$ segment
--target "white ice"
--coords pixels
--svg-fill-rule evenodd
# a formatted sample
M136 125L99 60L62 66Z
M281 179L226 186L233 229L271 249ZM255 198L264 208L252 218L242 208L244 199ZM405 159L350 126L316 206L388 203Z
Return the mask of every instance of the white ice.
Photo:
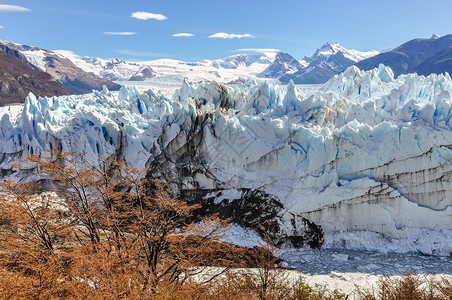
M249 80L243 84L224 86L211 82L198 85L186 82L170 97L151 90L143 92L136 88L122 87L118 94L105 90L86 95L45 98L27 97L21 115L16 119L5 114L1 120L0 153L0 168L14 170L11 165L24 153L45 155L45 149L59 149L63 151L84 151L88 160L96 165L102 159L118 153L133 166L142 167L171 143L171 149L179 149L189 140L191 131L204 117L202 142L197 150L204 159L209 172L187 179L187 189L197 186L208 189L217 188L220 183L223 190L259 189L279 199L285 207L280 216L282 230L291 231L291 219L295 216L303 217L322 227L325 234L325 247L402 252L415 251L428 254L450 255L452 247L452 82L449 75L418 76L414 74L403 75L395 79L391 70L383 65L376 69L366 72L353 67L334 77L318 89L300 90L291 83L285 87Z

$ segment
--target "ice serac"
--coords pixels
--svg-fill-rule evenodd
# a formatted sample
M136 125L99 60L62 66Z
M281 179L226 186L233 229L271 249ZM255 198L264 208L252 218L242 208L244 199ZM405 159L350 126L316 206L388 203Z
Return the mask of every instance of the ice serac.
M277 243L302 246L393 251L417 251L428 254L450 255L452 247L452 82L449 75L418 76L414 74L402 75L395 79L391 69L382 65L375 69L364 72L353 66L331 79L318 90L299 89L291 82L285 87L251 81L235 86L226 86L213 82L196 85L185 81L180 89L171 97L150 90L144 93L123 86L117 94L104 89L91 95L43 98L28 96L20 116L3 116L0 122L0 166L3 174L18 176L12 164L24 153L43 154L45 149L86 152L88 160L95 164L105 157L124 159L134 166L152 168L147 176L168 179L183 199L204 204L199 213L216 212L242 226L258 229L260 224L269 224L270 233Z

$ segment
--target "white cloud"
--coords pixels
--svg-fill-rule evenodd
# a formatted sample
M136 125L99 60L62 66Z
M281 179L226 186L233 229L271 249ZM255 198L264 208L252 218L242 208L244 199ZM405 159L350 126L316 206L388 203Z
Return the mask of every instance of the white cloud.
M194 35L195 34L187 33L178 33L176 34L171 35L174 37L193 37Z
M136 35L136 32L105 32L102 34L107 35L112 35L127 36Z
M0 27L0 29L3 29L4 28L1 24Z
M237 39L244 38L253 38L255 37L250 34L232 34L220 32L221 33L216 33L208 37L211 38L217 38L228 39L239 38Z
M13 5L8 5L0 4L0 12L27 12L32 11L29 9L24 7Z
M280 52L282 51L278 49L264 48L245 48L243 49L238 49L231 51L234 52L268 52Z
M161 21L165 20L168 18L164 15L160 14L156 14L148 12L135 12L130 15L134 18L141 20L146 20L153 19Z

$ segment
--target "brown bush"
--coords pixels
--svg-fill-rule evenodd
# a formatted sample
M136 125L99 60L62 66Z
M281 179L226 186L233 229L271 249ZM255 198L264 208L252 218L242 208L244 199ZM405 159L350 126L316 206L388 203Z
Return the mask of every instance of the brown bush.
M377 293L368 293L361 291L358 293L361 299L372 300L419 300L450 300L452 297L452 281L443 276L433 275L415 275L408 273L404 275L395 277L384 276L380 279Z
M52 298L56 297L79 298L139 298L159 295L171 291L190 291L191 278L201 272L199 266L232 263L232 253L239 256L242 250L217 241L227 230L226 222L218 220L215 216L205 218L201 224L186 224L195 207L173 197L171 192L160 182L143 180L145 170L137 170L115 161L105 162L102 169L91 166L78 154L53 153L49 159L31 157L27 163L34 163L47 177L47 185L52 185L51 193L37 195L35 191L40 191L37 185L7 181L2 184L0 239L2 248L0 264L2 273L2 299L20 289L24 298ZM219 274L215 273L203 281L210 282ZM226 271L222 268L218 273Z

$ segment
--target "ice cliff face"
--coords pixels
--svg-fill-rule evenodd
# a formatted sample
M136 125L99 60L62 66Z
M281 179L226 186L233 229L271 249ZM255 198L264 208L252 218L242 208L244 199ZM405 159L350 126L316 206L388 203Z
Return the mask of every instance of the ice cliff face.
M231 88L211 82L196 86L186 83L170 98L151 91L144 93L122 87L118 94L105 90L88 95L38 99L32 95L27 98L21 113L16 120L5 113L0 122L0 167L4 175L16 173L11 164L24 153L45 155L43 149L56 149L64 151L85 151L87 159L94 163L105 157L125 158L133 166L153 168L149 176L167 178L185 199L206 204L204 211L217 212L243 226L257 228L259 224L269 221L271 234L277 242L303 246L341 247L359 249L401 251L420 251L424 253L448 255L452 252L452 81L449 75L403 75L395 80L391 70L381 65L376 69L365 72L353 67L329 80L320 90L298 89L290 82L287 88L249 81Z

